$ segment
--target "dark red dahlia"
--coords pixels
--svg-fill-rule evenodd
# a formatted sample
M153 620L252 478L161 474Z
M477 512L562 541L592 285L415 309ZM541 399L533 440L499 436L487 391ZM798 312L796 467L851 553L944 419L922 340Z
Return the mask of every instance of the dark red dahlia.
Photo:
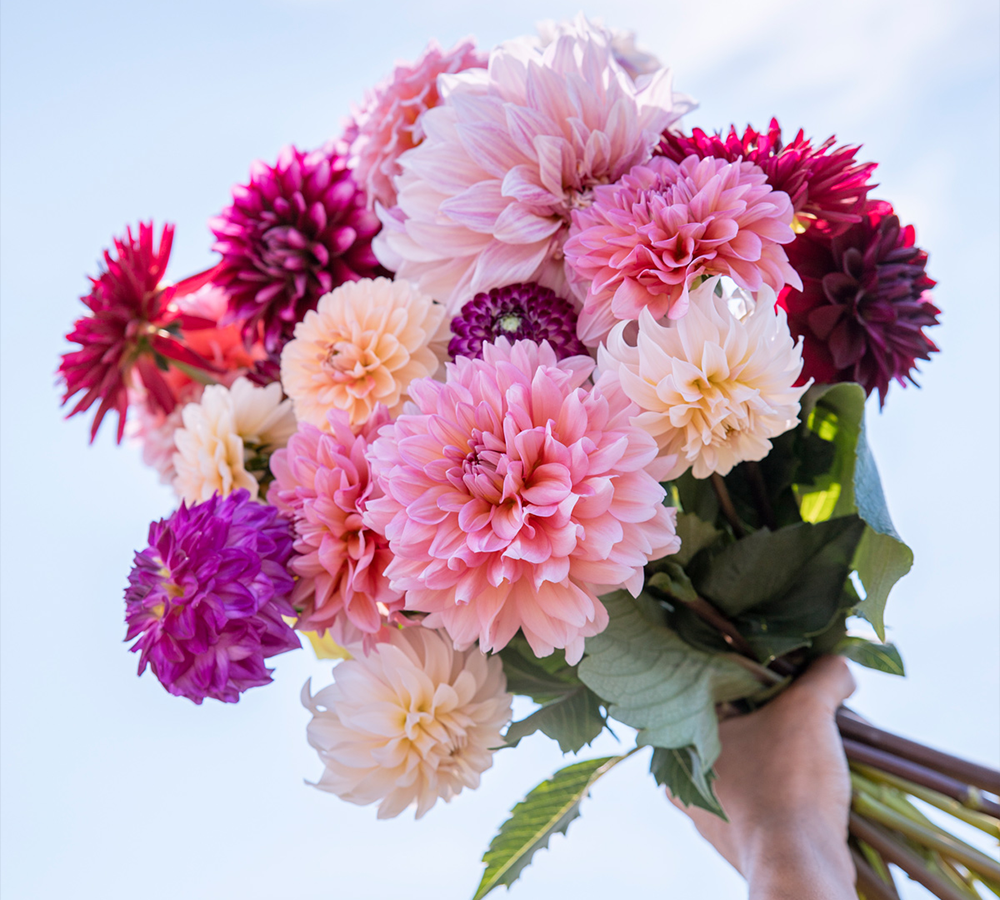
M927 360L938 349L922 329L938 324L939 311L930 301L928 292L936 283L925 274L927 253L916 246L913 226L902 227L889 202L869 201L861 221L835 237L817 228L810 229L785 248L790 262L802 279L803 291L785 288L778 302L787 312L791 334L804 337L802 381L813 377L817 383L859 382L869 394L877 388L883 405L890 380L915 382L912 375L917 359Z
M91 293L81 298L92 313L77 320L67 338L83 348L63 355L58 374L65 387L63 405L78 393L84 392L66 418L85 411L101 400L91 428L91 443L105 415L112 409L118 412L117 441L122 441L128 404L128 390L137 375L153 407L170 413L177 402L162 372L168 368L167 359L210 372L216 371L214 366L187 347L177 335L180 330L212 327L215 323L180 311L172 301L199 288L211 279L212 269L171 286L161 285L171 250L174 226L164 224L158 247L154 246L154 231L152 223L140 224L137 240L129 227L123 239L114 238L115 259L108 250L104 252L106 270L92 281Z
M742 159L753 162L764 170L772 189L788 193L798 218L819 221L832 233L841 233L860 220L868 193L875 185L867 183L877 164L855 162L859 146L842 146L834 148L835 136L814 147L801 128L791 143L782 143L781 129L776 119L772 118L767 133L758 132L748 125L741 137L733 126L724 138L721 132L710 135L696 128L691 136L665 131L657 152L679 162L691 155L720 158L731 162Z
M534 283L510 285L479 294L465 304L450 325L454 335L447 350L452 357L482 358L483 344L492 342L502 335L512 342L519 340L548 341L560 359L589 353L578 337L576 329L577 315L571 304L558 296L551 290Z
M265 349L275 355L291 337L295 326L322 296L344 282L387 274L372 253L371 241L381 226L376 215L368 210L366 198L347 167L345 146L334 141L309 154L290 146L282 150L274 167L258 161L251 167L249 183L233 188L233 203L208 223L217 240L213 247L224 256L215 280L229 295L230 320L241 322L248 340L258 335L258 323L263 323Z

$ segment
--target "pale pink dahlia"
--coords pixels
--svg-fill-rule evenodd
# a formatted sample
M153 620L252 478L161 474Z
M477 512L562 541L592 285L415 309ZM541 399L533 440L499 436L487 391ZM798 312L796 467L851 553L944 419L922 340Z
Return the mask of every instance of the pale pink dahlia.
M586 345L597 346L619 321L637 320L642 309L648 309L654 319L682 317L688 308L688 291L697 277L705 275L728 275L742 288L756 292L764 283L776 291L787 284L800 285L781 245L793 241L793 210L787 194L771 190L763 171L753 164L690 156L679 164L660 156L631 170L619 184L595 188L593 206L575 212L572 236L564 248L573 283L587 292L578 324L579 335Z
M692 105L688 98L672 92L670 71L663 67L635 82L618 63L602 31L589 26L560 35L542 50L534 39L507 42L491 52L488 68L440 78L444 102L423 114L424 142L398 157L402 173L396 180L397 205L380 214L385 228L373 246L381 262L448 306L452 313L478 293L509 284L536 282L560 292L565 282L562 253L572 210L590 204L594 186L615 182L633 166L649 159L663 129L676 122Z
M472 39L465 39L446 52L433 39L416 63L398 63L390 77L367 95L364 103L348 127L347 134L351 141L351 163L355 179L367 191L369 208L377 201L387 208L395 203L397 195L392 180L402 172L397 161L400 154L418 145L424 138L420 115L439 104L438 75L445 73L449 74L486 66L486 56L477 50Z
M583 387L595 365L588 356L559 360L549 344L499 339L483 347L484 359L461 358L448 365L446 384L425 378L410 387L417 408L403 414L371 445L372 468L386 496L369 502L365 521L388 538L394 557L386 572L395 588L406 591L406 608L429 613L425 625L445 628L460 649L479 641L483 651L502 649L521 628L536 655L545 656L562 647L571 663L581 659L585 638L603 631L609 617L597 594L623 583L636 594L642 588L644 564L680 548L674 529L674 512L663 505L664 491L644 467L656 457L655 441L630 423L628 402L613 403L598 390Z
M329 413L329 435L303 421L285 449L277 451L269 460L274 477L267 500L293 521L296 553L289 568L298 576L291 600L299 614L297 628L322 632L333 629L335 641L344 646L357 637L355 629L371 644L393 612L403 608L402 594L391 587L385 571L392 558L386 539L365 526L362 519L367 503L381 493L371 476L366 450L377 429L388 422L388 412L379 406L358 435L353 434L347 414L337 409Z

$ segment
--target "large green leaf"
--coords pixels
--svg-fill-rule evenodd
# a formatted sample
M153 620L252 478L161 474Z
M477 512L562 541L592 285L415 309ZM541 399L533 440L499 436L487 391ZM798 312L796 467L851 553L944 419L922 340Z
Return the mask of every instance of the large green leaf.
M524 719L511 725L504 736L508 746L516 746L523 737L538 731L557 741L563 753L575 753L593 741L605 728L605 718L600 707L601 700L585 686L581 685L573 691L549 702Z
M691 746L679 748L655 748L650 763L650 770L658 784L668 788L673 796L687 806L695 805L728 820L714 792L712 784L716 777L714 770L704 768L698 752Z
M633 599L627 591L618 591L602 597L611 619L604 632L586 640L586 656L577 668L582 681L609 704L608 715L638 730L637 743L670 749L692 747L702 771L708 772L720 752L715 707L718 703L752 695L760 688L758 682L741 664L725 654L711 654L695 649L663 624L662 608L645 594Z
M676 532L681 541L681 547L679 551L668 559L681 566L687 565L698 552L716 542L723 533L712 524L702 519L694 513L680 512L677 517Z
M576 763L555 773L552 778L535 787L527 796L512 809L510 818L503 823L483 857L487 867L472 900L479 900L499 885L511 885L530 861L536 851L547 846L551 836L557 833L565 833L571 821L578 817L580 803L597 780L625 757L619 756L602 758Z
M555 653L542 659L536 658L522 637L517 636L499 652L507 681L507 690L512 693L526 695L536 702L544 704L577 691L582 686L575 667L567 665L563 655Z
M903 676L905 673L902 659L896 647L892 644L878 644L871 641L856 637L844 637L833 650L861 665L889 674Z

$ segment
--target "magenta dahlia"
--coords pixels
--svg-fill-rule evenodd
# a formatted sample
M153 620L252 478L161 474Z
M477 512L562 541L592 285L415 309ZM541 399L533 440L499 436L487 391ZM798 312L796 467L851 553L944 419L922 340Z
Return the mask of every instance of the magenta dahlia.
M66 340L82 345L81 349L63 354L58 374L65 388L63 406L78 393L83 393L66 418L85 411L100 400L89 435L92 442L106 413L114 409L118 414L117 442L123 437L129 400L129 388L142 389L152 410L170 414L176 405L176 397L164 375L169 359L213 373L216 367L189 348L176 334L177 330L207 328L215 323L181 311L172 301L203 286L212 276L212 269L171 286L161 286L171 249L174 225L164 224L158 247L154 245L153 222L140 224L137 239L129 226L125 238L114 238L115 258L108 249L104 253L106 270L92 280L91 292L80 298L91 312L76 321Z
M223 499L217 494L205 502L179 508L171 517L150 524L148 547L137 554L125 593L127 640L140 637L130 650L141 652L139 674L149 666L169 693L200 703L208 696L225 702L237 702L242 691L271 682L271 670L264 666L265 659L301 646L297 636L281 617L295 615L288 598L294 582L286 567L292 554L292 534L276 509L253 501L246 490L238 490Z
M860 146L841 146L834 148L835 136L815 147L801 129L790 143L783 143L779 122L772 118L767 132L759 132L748 126L741 137L733 126L724 138L721 132L711 135L697 128L688 136L668 130L664 132L657 152L678 162L693 154L702 158L712 157L734 162L741 159L755 163L763 170L771 187L789 194L796 216L802 219L823 221L831 232L838 233L860 221L868 192L875 186L868 181L877 163L858 163L855 158Z
M230 320L241 322L248 342L257 337L259 323L263 325L264 344L269 353L277 354L293 333L294 327L324 294L343 283L385 274L372 253L371 241L380 228L378 218L367 209L367 200L347 167L346 146L333 141L308 154L290 145L282 150L274 166L258 161L251 166L249 183L233 188L233 203L208 223L217 240L214 247L224 257L214 280L228 292Z
M939 311L929 300L929 290L937 283L926 275L927 252L915 246L914 226L902 227L890 204L884 201L869 201L861 221L835 237L816 227L799 236L788 249L789 260L802 277L803 290L785 288L778 302L787 312L792 335L804 337L802 381L812 377L817 383L859 382L869 394L877 388L882 405L891 380L915 382L912 375L917 359L927 360L938 349L922 329L938 324Z
M577 315L572 305L549 289L533 283L511 285L478 294L464 306L450 324L453 335L447 350L452 357L483 358L483 343L492 343L497 337L504 336L510 341L529 340L539 343L547 340L559 359L577 355L586 355L588 351L576 334Z

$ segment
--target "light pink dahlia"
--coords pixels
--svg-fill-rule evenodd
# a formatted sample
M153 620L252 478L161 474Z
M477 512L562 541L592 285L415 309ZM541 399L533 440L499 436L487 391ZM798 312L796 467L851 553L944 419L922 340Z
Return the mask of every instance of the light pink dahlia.
M465 39L446 52L433 39L416 63L399 63L388 78L367 95L364 103L347 129L347 135L351 142L351 163L355 179L367 192L369 208L377 201L388 208L396 203L396 194L392 181L401 171L397 161L400 154L418 145L425 138L420 115L439 104L438 75L445 73L450 74L486 66L486 56L477 50L473 40Z
M636 320L644 308L656 319L682 317L688 308L688 292L696 278L705 275L727 275L745 290L757 291L763 283L775 289L800 283L781 246L795 239L791 224L794 210L786 193L773 191L761 169L753 164L690 156L679 164L661 156L631 170L617 185L595 188L593 206L575 212L572 234L564 249L574 285L587 291L578 325L579 337L591 347L603 341L618 321Z
M588 356L559 360L549 344L499 339L483 347L484 359L461 358L448 365L446 384L425 378L410 385L416 408L410 407L372 445L369 458L385 496L369 502L365 521L388 538L394 557L386 572L395 588L406 591L406 608L429 613L425 625L445 628L461 650L478 641L484 652L502 649L520 629L539 657L563 647L571 664L582 658L584 639L605 629L609 618L597 595L622 583L635 594L642 588L644 564L679 549L674 512L663 505L664 491L645 468L657 455L654 439L629 423L630 403L614 403L595 389L583 387L595 365Z
M347 414L337 409L329 413L329 434L303 421L284 449L271 456L271 469L275 477L268 492L268 501L293 521L296 554L289 567L298 576L291 600L299 614L296 628L324 632L331 629L338 644L351 644L359 630L371 645L392 613L402 608L402 593L392 588L384 572L392 558L386 539L362 523L366 504L381 493L371 476L365 451L378 429L389 421L385 407L378 407L357 435L352 432Z
M535 282L560 292L565 282L561 250L569 228L571 210L590 204L594 186L615 182L633 166L649 159L663 129L676 122L694 104L672 91L670 70L661 68L635 82L618 63L603 32L584 23L580 28L559 35L543 50L533 38L505 43L491 52L488 68L440 78L444 102L423 115L424 142L398 157L402 173L396 180L397 206L380 214L385 228L373 246L382 263L448 306L452 314L476 294L509 284Z

